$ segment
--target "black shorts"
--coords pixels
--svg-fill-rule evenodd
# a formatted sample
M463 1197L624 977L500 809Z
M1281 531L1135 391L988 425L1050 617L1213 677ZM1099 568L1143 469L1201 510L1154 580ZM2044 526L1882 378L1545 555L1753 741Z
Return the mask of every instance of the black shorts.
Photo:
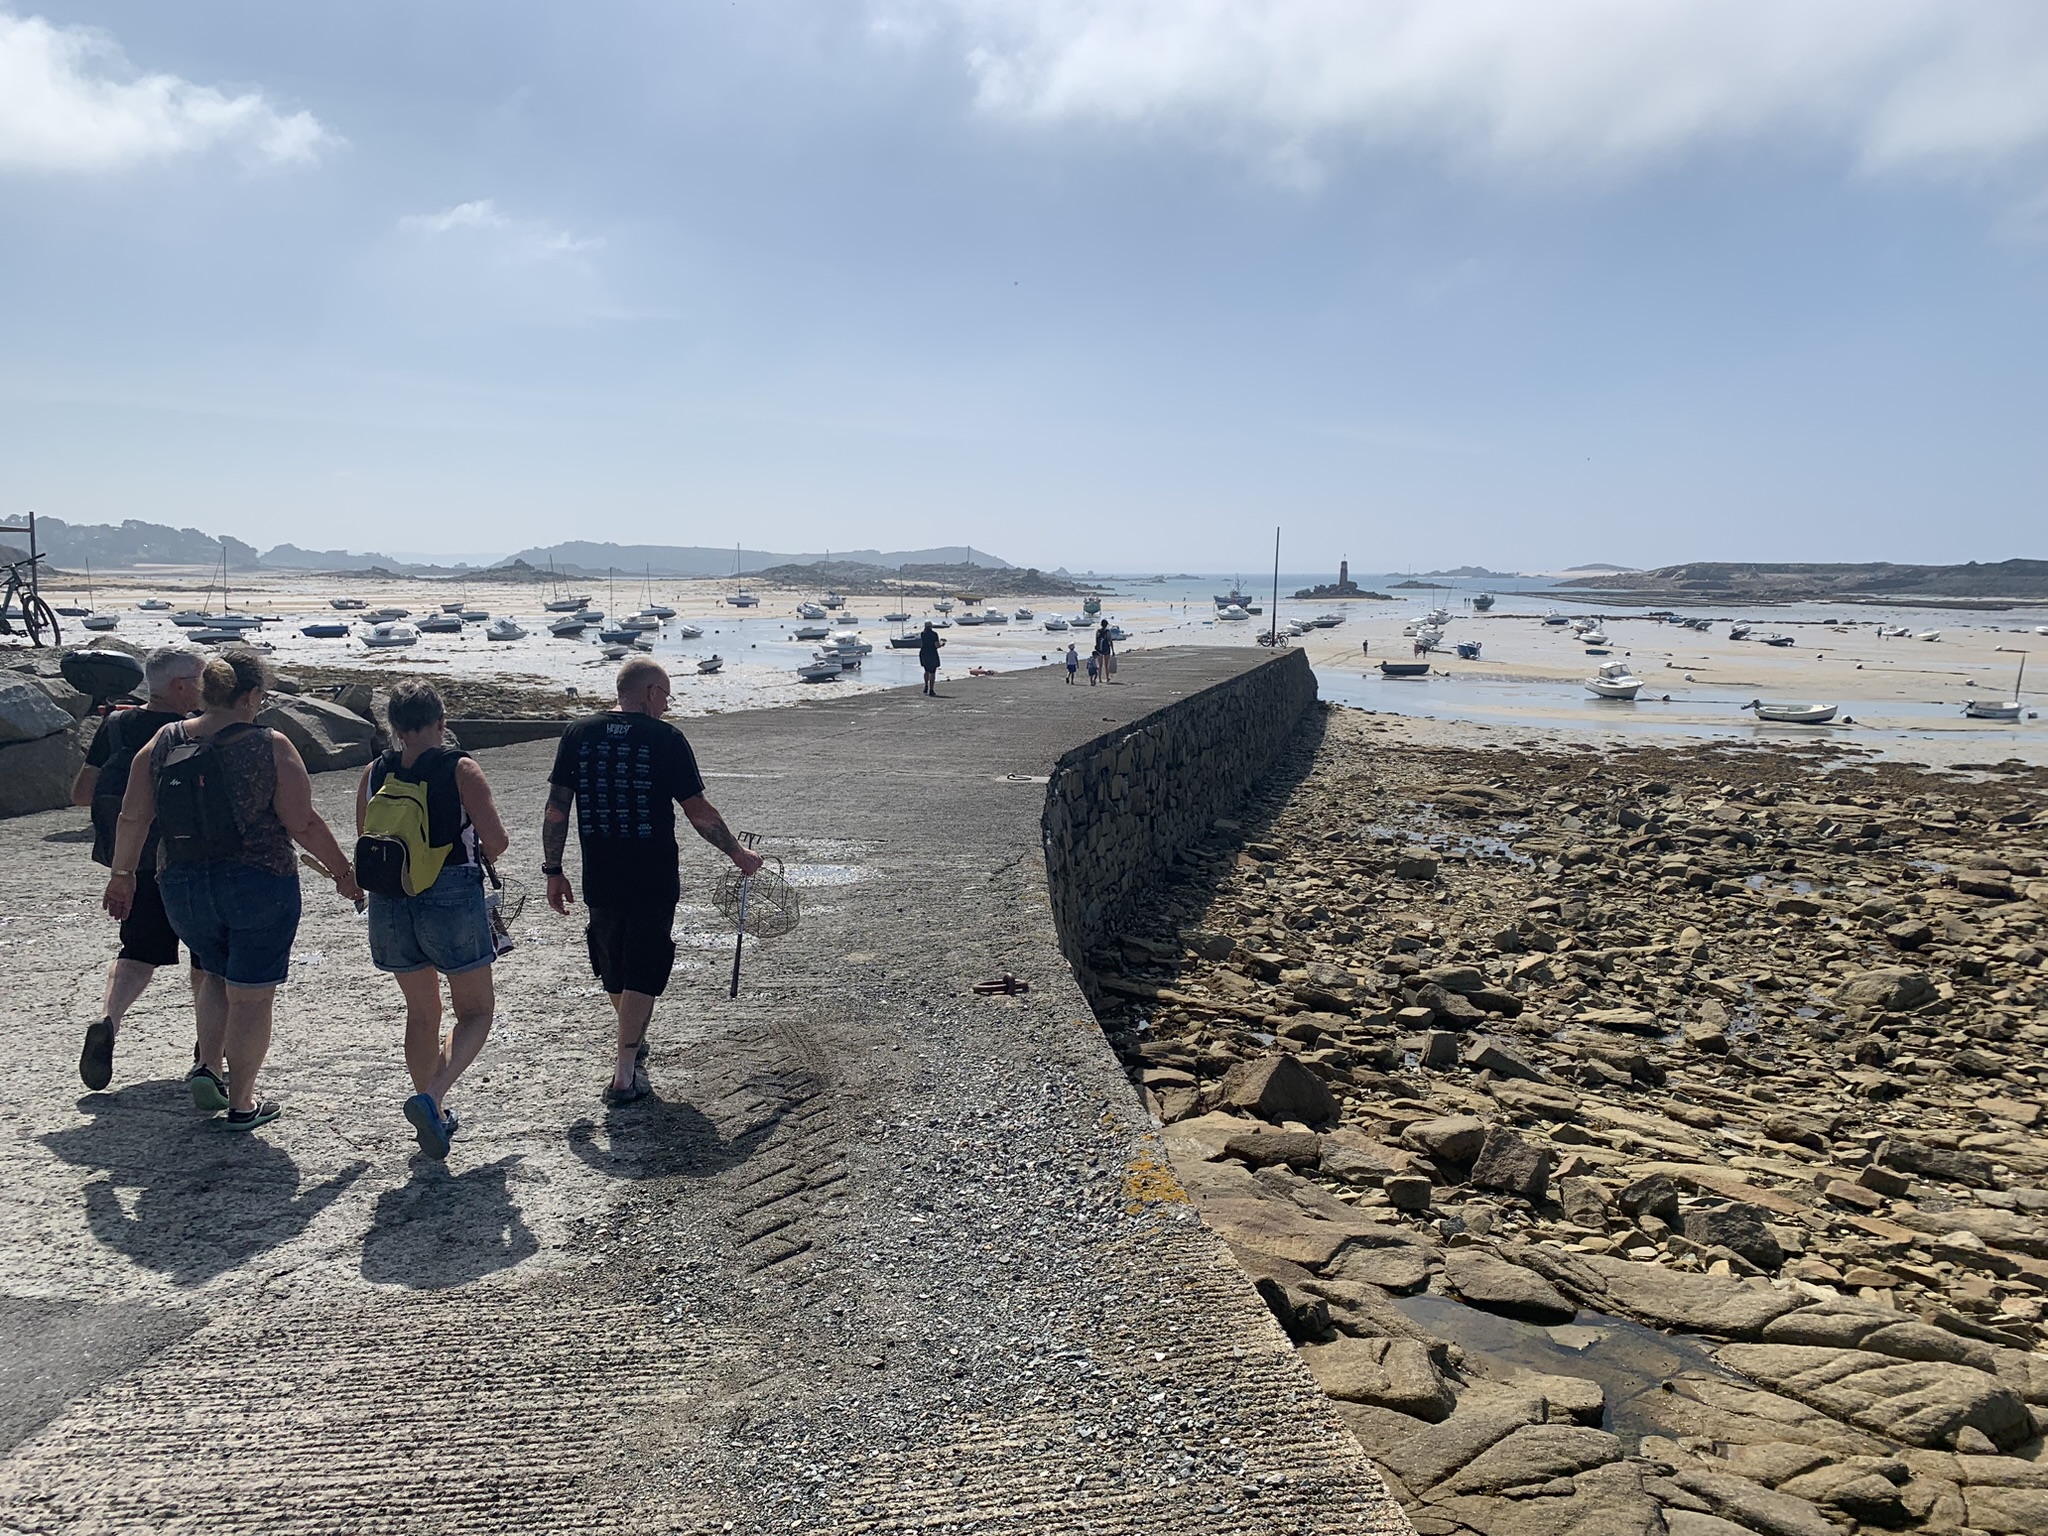
M129 915L120 922L119 932L121 943L117 957L153 966L173 965L179 960L179 940L170 923L161 895L155 870L146 867L137 869L134 896Z
M587 944L593 972L609 995L630 991L658 997L664 992L673 968L676 950L672 934L675 906L671 903L613 907L588 906Z

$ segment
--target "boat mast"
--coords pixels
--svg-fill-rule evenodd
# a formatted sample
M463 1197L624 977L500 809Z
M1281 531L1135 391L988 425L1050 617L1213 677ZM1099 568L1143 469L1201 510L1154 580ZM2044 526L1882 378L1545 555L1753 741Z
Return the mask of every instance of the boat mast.
M1269 646L1277 644L1277 603L1280 551L1280 528L1276 524L1272 606L1270 614Z

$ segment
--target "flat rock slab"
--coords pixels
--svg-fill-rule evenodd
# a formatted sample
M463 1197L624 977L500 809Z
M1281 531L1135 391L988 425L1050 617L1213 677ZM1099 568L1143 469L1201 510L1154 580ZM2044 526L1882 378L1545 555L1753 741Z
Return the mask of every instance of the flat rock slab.
M1944 1361L1905 1361L1861 1350L1761 1343L1725 1345L1715 1356L1723 1365L1845 1421L1914 1446L1949 1447L1964 1427L1974 1428L2005 1449L2020 1444L2034 1433L2021 1395L1994 1375Z
M1622 1453L1619 1439L1608 1432L1576 1425L1536 1424L1517 1428L1443 1480L1438 1489L1448 1494L1483 1494L1580 1473L1619 1459Z
M1431 1361L1427 1347L1414 1340L1340 1337L1333 1343L1303 1345L1301 1359L1327 1395L1340 1400L1371 1404L1404 1413L1429 1423L1449 1417L1456 1400Z
M1462 1300L1481 1309L1545 1325L1570 1322L1578 1308L1539 1275L1478 1248L1456 1248L1447 1251L1444 1261L1445 1279Z

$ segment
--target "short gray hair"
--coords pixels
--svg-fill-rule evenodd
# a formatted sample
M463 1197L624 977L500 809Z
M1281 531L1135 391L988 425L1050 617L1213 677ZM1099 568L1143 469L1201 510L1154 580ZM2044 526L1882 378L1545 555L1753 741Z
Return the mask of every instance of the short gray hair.
M198 677L203 669L206 658L197 651L186 647L167 647L158 648L148 656L145 665L145 674L148 688L153 692L159 692L181 677Z

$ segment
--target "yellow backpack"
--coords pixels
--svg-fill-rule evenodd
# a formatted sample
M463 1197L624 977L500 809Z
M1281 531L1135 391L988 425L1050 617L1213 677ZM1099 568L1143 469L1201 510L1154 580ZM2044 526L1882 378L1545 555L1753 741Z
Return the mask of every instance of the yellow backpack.
M363 831L357 842L354 862L357 881L364 890L387 896L416 896L435 885L460 836L461 812L459 793L455 785L455 763L466 754L455 750L425 754L410 771L400 767L396 753L386 755L380 780L366 802Z

